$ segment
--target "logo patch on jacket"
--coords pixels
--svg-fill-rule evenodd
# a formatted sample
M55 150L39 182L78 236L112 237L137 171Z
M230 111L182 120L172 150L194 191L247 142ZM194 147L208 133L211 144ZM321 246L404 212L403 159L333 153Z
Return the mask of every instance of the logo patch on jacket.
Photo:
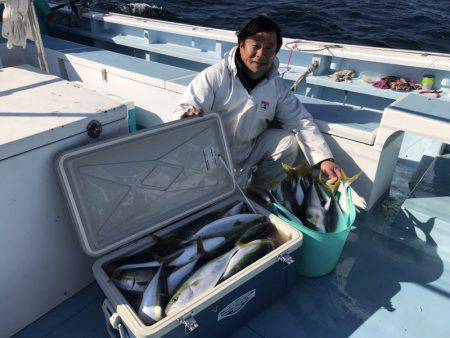
M269 102L262 100L261 103L261 109L267 110L267 109L270 104Z

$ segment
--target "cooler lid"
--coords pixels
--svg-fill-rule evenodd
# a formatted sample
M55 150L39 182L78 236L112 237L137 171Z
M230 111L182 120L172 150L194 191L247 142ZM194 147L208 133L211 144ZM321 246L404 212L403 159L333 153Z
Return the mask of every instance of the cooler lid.
M63 153L56 159L57 171L83 248L88 255L95 256L103 254L161 228L183 217L207 206L232 194L235 188L234 176L230 175L224 163L233 171L229 152L221 121L218 115L212 114L205 117L186 119L152 129L90 145Z

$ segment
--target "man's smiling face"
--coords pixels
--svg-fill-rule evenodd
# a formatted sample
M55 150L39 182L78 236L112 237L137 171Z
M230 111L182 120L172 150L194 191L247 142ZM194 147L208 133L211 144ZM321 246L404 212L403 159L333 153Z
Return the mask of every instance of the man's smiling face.
M239 49L242 60L246 66L251 72L251 77L255 79L261 78L272 65L276 54L277 44L277 37L275 32L258 32L239 44Z

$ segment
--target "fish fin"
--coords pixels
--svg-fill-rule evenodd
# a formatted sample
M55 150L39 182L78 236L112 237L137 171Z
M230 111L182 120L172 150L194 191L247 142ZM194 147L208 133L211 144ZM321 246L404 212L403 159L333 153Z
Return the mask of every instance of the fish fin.
M284 170L289 173L290 172L294 170L294 167L293 167L286 163L283 163L281 164Z
M342 180L343 180L341 175L341 178L337 180L334 183L331 179L326 181L326 182L322 184L329 190L330 190L334 193L338 190L339 186L340 185Z
M173 254L165 257L158 255L154 253L152 255L155 261L159 263L160 263L160 267L162 267L162 265L166 265L173 261L183 254L183 252L181 251L177 253L175 253Z
M305 160L297 166L295 167L288 165L290 164L283 163L281 164L288 175L291 179L294 179L298 177L305 177L311 175L312 171L312 168L306 160Z
M275 179L271 179L271 180L267 182L267 186L269 190L273 190L276 186L277 185L277 181Z
M296 167L296 169L298 176L305 177L310 176L313 168L310 166L306 159L305 159L300 165Z
M207 253L204 247L203 242L201 238L199 238L196 240L197 248L197 253L201 254L202 255L206 255Z
M357 179L358 179L362 172L361 170L360 172L356 174L350 178L347 178L348 185L350 185Z
M288 164L284 163L282 163L282 166L284 170L285 170L287 174L290 179L294 179L299 176L298 175L297 168L293 167Z
M151 233L150 235L149 233L149 235L157 245L163 245L165 242L163 238Z
M170 243L172 245L177 246L182 244L183 240L173 237L164 238L154 234L150 234L148 235L152 238L156 245L165 246L166 246Z
M160 263L161 264L165 262L167 262L168 258L166 257L160 256L154 253L152 255L155 261Z

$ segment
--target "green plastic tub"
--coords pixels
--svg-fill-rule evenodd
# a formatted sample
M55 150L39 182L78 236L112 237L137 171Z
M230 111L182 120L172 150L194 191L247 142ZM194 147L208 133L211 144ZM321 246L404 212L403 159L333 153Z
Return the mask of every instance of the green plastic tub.
M299 219L282 206L278 204L272 204L271 208L273 213L299 230L303 233L303 242L297 262L297 272L299 275L312 277L325 275L332 271L335 267L341 255L344 246L349 234L351 227L350 225L338 232L330 233L323 233L312 230L303 225Z

